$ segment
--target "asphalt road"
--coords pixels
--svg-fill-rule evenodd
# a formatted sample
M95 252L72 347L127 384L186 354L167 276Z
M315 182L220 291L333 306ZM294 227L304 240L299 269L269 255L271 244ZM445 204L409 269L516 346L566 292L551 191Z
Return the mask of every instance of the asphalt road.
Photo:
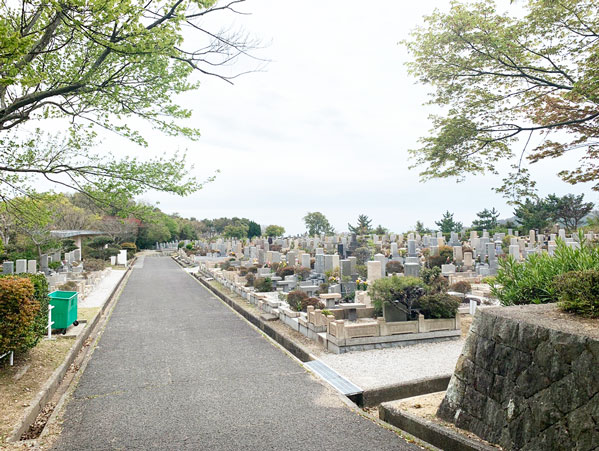
M145 261L134 269L83 375L64 413L63 431L55 445L58 450L126 449L197 450L393 450L414 450L419 448L406 442L394 433L361 416L344 404L332 390L318 381L299 364L275 346L177 266L169 257L145 257Z

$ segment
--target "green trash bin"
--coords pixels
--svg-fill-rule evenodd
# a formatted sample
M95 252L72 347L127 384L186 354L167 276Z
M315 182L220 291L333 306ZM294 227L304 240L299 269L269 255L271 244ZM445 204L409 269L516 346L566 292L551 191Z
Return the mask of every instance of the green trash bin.
M54 329L67 329L71 324L76 325L78 324L77 317L77 297L78 293L75 291L55 291L49 294L50 301L49 303L54 307L51 311L52 320L54 323L52 327Z

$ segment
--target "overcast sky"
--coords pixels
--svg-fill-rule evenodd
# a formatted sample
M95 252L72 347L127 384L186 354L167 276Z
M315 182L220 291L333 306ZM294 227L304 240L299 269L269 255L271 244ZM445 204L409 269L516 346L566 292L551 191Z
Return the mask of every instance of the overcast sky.
M163 211L200 219L228 216L248 217L262 224L277 224L285 227L288 233L304 233L302 217L309 211L321 211L338 231L346 231L348 222L354 223L359 214L367 214L374 222L397 232L408 230L419 220L431 228L446 209L455 214L455 218L468 226L482 208L496 207L503 217L511 217L513 211L491 188L500 184L501 177L471 177L461 184L449 179L420 183L417 170L409 170L408 149L417 147L417 139L426 134L430 127L427 117L433 110L425 105L427 87L419 85L408 75L404 64L409 57L400 42L436 7L447 8L448 1L423 0L416 2L384 1L374 2L329 0L322 2L304 3L276 0L249 0L240 8L251 16L218 15L223 26L242 27L266 45L255 54L271 61L264 71L245 75L230 85L218 79L202 78L200 89L181 98L181 103L194 111L192 123L203 132L198 142L170 139L157 134L150 134L150 154L168 153L177 149L187 149L189 162L194 165L193 173L202 179L221 169L217 179L197 193L185 198L156 193L145 195L144 200L158 203ZM576 162L562 159L535 165L530 169L539 182L540 194L586 193L586 200L597 202L599 197L587 187L567 185L557 178L558 168ZM110 146L131 145L108 140Z

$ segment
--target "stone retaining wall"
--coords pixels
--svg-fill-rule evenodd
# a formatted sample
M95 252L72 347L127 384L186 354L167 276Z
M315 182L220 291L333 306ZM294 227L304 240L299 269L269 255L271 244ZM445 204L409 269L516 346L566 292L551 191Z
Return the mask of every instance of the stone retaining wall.
M595 450L599 442L599 331L596 326L559 312L554 305L535 305L478 310L444 399L438 413L440 417L474 433L484 439L508 449L547 450Z

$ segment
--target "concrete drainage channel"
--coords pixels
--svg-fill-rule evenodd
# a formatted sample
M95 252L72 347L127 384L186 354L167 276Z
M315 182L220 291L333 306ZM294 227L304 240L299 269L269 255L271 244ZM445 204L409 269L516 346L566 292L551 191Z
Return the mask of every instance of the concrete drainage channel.
M244 309L236 302L210 284L211 275L198 273L192 275L196 277L200 283L241 315L303 362L305 367L321 378L346 397L355 405L361 408L378 408L379 419L365 412L371 419L383 422L440 449L451 451L469 451L492 450L496 449L476 440L471 439L457 432L448 429L429 421L394 408L391 402L422 395L443 391L447 389L451 375L420 379L404 383L393 384L372 389L363 390L348 381L322 362L303 349L302 346L281 335L263 320ZM186 267L181 263L174 259L179 265Z
M109 297L92 321L75 340L74 344L63 362L54 372L42 388L8 438L8 442L17 444L22 443L28 446L42 435L48 422L53 415L56 407L78 371L81 363L89 352L92 342L90 338L95 336L106 320L106 312L110 310L118 297L119 292L125 284L130 274L135 260L133 260L123 277L111 293Z

